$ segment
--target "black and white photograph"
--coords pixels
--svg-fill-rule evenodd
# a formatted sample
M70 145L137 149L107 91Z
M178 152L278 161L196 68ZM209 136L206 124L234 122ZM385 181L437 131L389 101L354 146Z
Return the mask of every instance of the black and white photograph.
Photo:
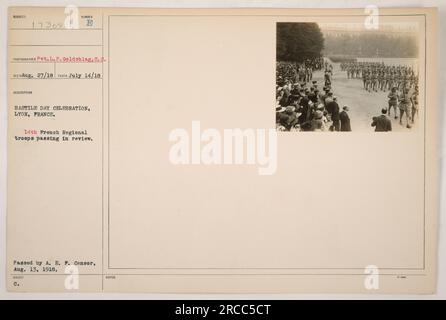
M393 23L379 24L378 29L368 30L363 24L341 23L278 22L276 26L276 127L277 131L370 132L389 132L393 131L410 132L418 129L420 120L420 97L419 80L420 76L418 27L417 23Z
M312 300L417 300L446 298L446 245L445 158L445 52L446 1L434 0L339 1L147 0L132 1L76 0L7 0L0 2L1 29L0 144L0 301L4 300L154 300L143 312L151 319L297 319L304 309L334 313L332 308L316 308ZM23 314L16 301L10 302L15 313ZM373 316L381 320L381 309ZM37 308L28 308L35 317Z

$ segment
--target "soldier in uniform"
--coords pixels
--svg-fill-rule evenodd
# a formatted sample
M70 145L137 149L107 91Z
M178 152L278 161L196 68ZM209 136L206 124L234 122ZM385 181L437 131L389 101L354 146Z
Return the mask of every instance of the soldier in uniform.
M389 104L388 111L389 118L391 115L391 111L392 107L394 110L394 115L396 120L398 118L397 114L398 98L398 94L396 90L396 87L393 87L388 95L388 106Z
M414 89L413 93L411 97L412 109L412 114L411 119L413 124L414 123L415 115L419 116L418 115L419 105L418 95L419 97L418 86L417 84Z
M400 103L399 102L400 116L400 123L402 126L402 119L404 114L405 114L406 122L406 127L411 129L411 125L410 125L412 113L411 97L409 94L409 89L408 87L404 87L399 97Z

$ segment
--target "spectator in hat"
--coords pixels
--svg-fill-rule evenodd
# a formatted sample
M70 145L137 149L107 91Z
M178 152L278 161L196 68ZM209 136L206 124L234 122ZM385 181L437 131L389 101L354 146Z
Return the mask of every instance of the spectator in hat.
M340 129L340 120L339 115L340 117L340 111L339 106L337 102L337 97L335 96L330 104L331 114L331 119L333 123L333 131L339 131Z
M279 106L277 107L276 108L276 124L281 124L285 117L284 111L287 109L284 107Z
M311 121L311 131L326 131L326 123L327 121L324 115L323 110L323 105L319 105L314 113L313 119Z
M328 92L324 101L324 103L326 107L332 102L333 102L333 92L329 91ZM329 113L332 113L331 110L328 110Z
M380 116L373 117L372 120L373 120L371 126L375 127L375 132L385 132L392 131L392 129L391 120L386 116L387 112L387 108L382 108Z
M349 110L348 106L344 105L343 110L339 115L340 121L340 131L346 132L347 131L352 131L351 128L350 119L348 113L347 113Z
M290 105L285 108L280 108L276 114L276 120L279 124L279 125L284 127L286 131L290 131L291 128L297 124L297 116L295 111L295 107Z
M299 117L299 121L298 119L299 124L302 124L308 121L310 118L311 109L309 104L310 100L304 95L300 101L300 107L299 111L301 114Z
M318 101L317 91L313 88L315 87L311 87L310 90L309 95L308 93L308 97L315 105Z

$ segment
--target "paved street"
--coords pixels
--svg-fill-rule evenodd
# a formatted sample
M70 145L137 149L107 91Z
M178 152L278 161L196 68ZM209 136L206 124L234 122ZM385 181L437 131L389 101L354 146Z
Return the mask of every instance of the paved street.
M346 71L341 71L339 63L332 63L334 69L332 81L332 88L334 95L338 97L338 102L341 110L344 105L348 105L350 110L349 114L351 121L352 132L359 131L363 132L370 131L374 131L374 127L371 126L372 118L374 116L380 115L382 106L388 108L388 98L387 100L388 91L384 92L368 92L363 89L363 84L362 79L348 79ZM415 123L411 129L406 128L406 124L405 117L403 117L403 125L399 125L399 109L398 112L398 119L394 119L394 112L391 113L392 127L392 131L401 131L405 132L417 130L418 123L416 122L420 119L415 118ZM324 81L323 78L323 71L316 71L313 76L313 80L318 80L319 88L322 89Z

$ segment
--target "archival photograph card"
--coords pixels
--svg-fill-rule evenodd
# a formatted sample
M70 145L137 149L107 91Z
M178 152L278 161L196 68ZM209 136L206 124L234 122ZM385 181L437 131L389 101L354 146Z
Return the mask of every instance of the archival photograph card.
M69 7L10 7L8 14L8 115L7 285L10 292L133 292L170 293L393 293L430 294L436 291L438 189L437 12L435 8L302 9L190 9L95 8Z

